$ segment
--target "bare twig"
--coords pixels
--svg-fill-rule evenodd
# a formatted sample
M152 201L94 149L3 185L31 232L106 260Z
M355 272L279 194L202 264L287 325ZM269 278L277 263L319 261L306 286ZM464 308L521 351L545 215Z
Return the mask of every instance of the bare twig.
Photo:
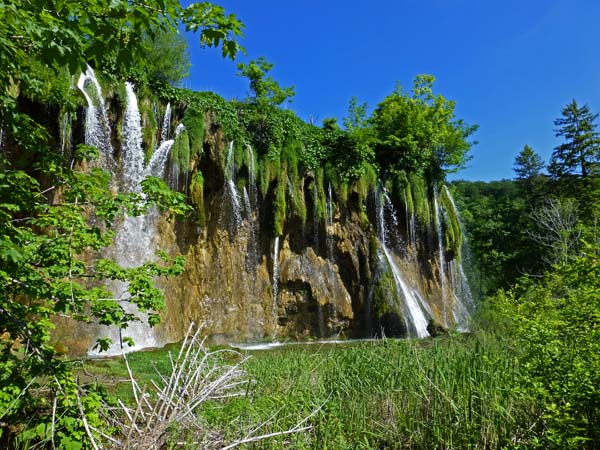
M77 394L77 401L81 417L82 422L87 435L94 450L99 450L92 432L88 424L79 393L78 391Z

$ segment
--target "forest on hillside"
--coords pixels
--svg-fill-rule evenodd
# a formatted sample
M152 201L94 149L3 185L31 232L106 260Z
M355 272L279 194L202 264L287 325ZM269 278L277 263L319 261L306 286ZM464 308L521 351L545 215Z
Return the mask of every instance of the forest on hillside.
M248 80L251 93L247 99L226 101L214 93L198 93L177 87L189 69L185 42L177 30L181 27L196 33L202 47L219 47L223 57L236 58L245 25L234 15L208 2L182 6L177 0L87 2L61 1L7 1L0 4L0 415L0 446L10 449L31 448L282 448L598 448L600 437L600 244L597 230L600 205L600 139L596 112L574 100L558 112L554 124L559 143L546 163L526 144L514 161L515 179L489 182L447 181L447 176L466 166L476 127L455 116L455 102L434 92L434 76L417 75L410 90L398 86L367 115L368 107L353 97L341 125L335 118L324 119L321 126L306 123L283 105L294 97L294 87L282 87L269 75L273 66L262 56L237 67L238 75ZM156 277L178 277L185 268L184 258L160 254L161 260L131 269L107 257L90 266L85 258L109 246L115 237L111 225L125 214L142 215L153 205L174 221L188 219L198 228L207 227L205 193L208 174L197 170L203 157L206 113L214 119L215 128L240 144L231 153L250 171L242 142L257 149L258 194L264 199L269 237L277 239L298 224L309 224L307 204L318 222L329 218L325 186L335 193L339 215L350 217L371 233L370 247L386 246L385 238L379 243L366 206L375 192L404 213L405 224L395 224L398 232L411 233L410 217L415 217L423 244L416 253L424 260L437 252L464 264L476 302L467 334L431 320L427 340L386 340L332 352L281 352L246 361L248 355L206 350L197 335L184 342L164 391L151 391L151 375L142 389L133 378L133 393L129 398L97 376L104 367L70 356L51 338L58 319L126 327L135 320L102 284L105 279L129 282L130 301L148 313L149 326L158 325L165 308L164 293L156 287ZM80 119L86 100L74 87L79 75L94 68L116 102L126 97L122 82L134 83L140 96L179 106L188 128L172 143L172 164L185 173L183 190L173 190L159 177L146 177L139 192L117 193L111 187L110 174L93 165L102 156L98 146L81 144L65 151L66 118ZM388 313L384 299L391 276L373 284L373 312ZM147 148L157 147L158 123L140 139ZM310 177L314 197L303 203L304 182ZM168 356L163 354L151 363L167 367ZM107 349L112 342L99 338L98 349ZM454 213L452 192L461 215ZM129 364L123 376L132 376Z

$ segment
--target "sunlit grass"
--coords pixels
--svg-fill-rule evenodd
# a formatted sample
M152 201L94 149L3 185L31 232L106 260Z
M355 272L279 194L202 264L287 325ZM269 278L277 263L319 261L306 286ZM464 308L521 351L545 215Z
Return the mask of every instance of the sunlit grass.
M519 430L526 429L530 421L529 406L516 395L516 367L511 353L500 340L478 335L465 336L458 335L423 341L392 340L336 345L295 345L264 351L247 352L253 357L243 365L254 381L246 396L223 402L207 402L201 411L209 423L233 439L251 424L267 422L260 431L264 434L292 428L307 417L312 429L306 433L282 436L252 444L251 448L388 449L413 448L497 448L519 441ZM155 376L155 366L165 370L166 350L130 354L129 359L133 372L140 378ZM127 378L126 370L118 360L94 362L94 372L100 375ZM113 391L124 396L126 383Z

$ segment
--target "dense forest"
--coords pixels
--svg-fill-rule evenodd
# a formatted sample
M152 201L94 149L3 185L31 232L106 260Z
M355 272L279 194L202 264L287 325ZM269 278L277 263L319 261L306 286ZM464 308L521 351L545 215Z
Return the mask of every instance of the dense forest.
M261 448L597 448L600 441L600 245L597 234L600 200L600 137L594 112L574 100L557 113L555 132L560 141L547 164L526 144L514 160L515 180L480 182L446 180L466 165L476 128L455 116L455 103L434 92L434 76L418 75L409 91L398 86L367 115L367 106L352 98L341 124L334 118L324 119L321 126L306 123L283 105L294 97L294 87L282 87L269 75L273 66L263 56L238 66L238 75L249 80L250 97L228 102L212 92L197 93L177 87L189 69L185 42L178 27L197 33L201 47L220 47L223 57L237 57L244 26L236 16L206 1L185 7L173 0L72 2L58 1L2 2L0 9L0 430L2 448L228 448L245 445ZM284 353L251 362L243 373L244 358L204 350L196 336L185 341L174 368L175 381L190 375L190 383L149 395L133 381L135 407L123 406L121 394L89 373L101 369L68 354L51 336L61 319L126 327L135 320L103 285L103 280L127 281L130 301L146 312L149 325L158 325L166 307L165 294L156 285L157 277L178 277L185 269L184 257L161 253L159 261L127 268L110 258L89 259L114 241L113 224L125 214L136 216L156 206L170 221L189 220L198 228L211 228L209 184L245 186L256 172L257 195L264 201L261 220L270 240L294 233L314 215L313 234L332 216L331 197L339 216L360 223L374 256L387 243L372 226L371 197L384 198L404 214L391 214L399 234L425 243L413 246L420 261L440 258L426 269L441 280L440 297L445 297L443 254L465 266L477 304L467 334L438 319L427 324L427 340L382 341L322 356L316 367L306 353ZM146 149L156 148L160 130L151 105L170 104L184 127L172 141L170 164L179 176L174 186L149 175L136 192L115 192L109 174L95 163L105 155L99 145L66 146L71 124L81 118L86 99L75 88L79 75L95 70L119 111L125 110L124 80L134 84L140 98L150 99L141 108L148 125L140 139ZM375 314L381 337L392 334L382 318L392 315L386 299L394 279L384 273L355 292L369 292L369 316ZM211 181L206 147L207 125L231 140L230 162L223 160L221 170L243 167L223 180ZM187 402L145 412L161 393ZM238 399L226 400L246 374L256 376ZM109 349L111 339L99 338L97 349ZM195 345L201 349L193 361L186 359ZM375 256L364 264L378 265ZM289 385L296 389L280 397ZM246 144L257 153L248 156Z

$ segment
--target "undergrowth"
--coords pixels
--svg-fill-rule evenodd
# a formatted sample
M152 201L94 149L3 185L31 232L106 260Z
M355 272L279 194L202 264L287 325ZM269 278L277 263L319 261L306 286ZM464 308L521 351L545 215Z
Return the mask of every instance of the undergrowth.
M249 448L270 449L288 448L351 449L420 449L515 448L527 441L527 430L536 416L534 405L516 394L517 366L507 343L499 339L477 334L468 336L452 336L426 341L386 340L338 345L293 345L274 350L249 352L252 356L244 365L245 372L257 382L250 385L246 396L231 399L226 402L206 402L201 413L211 426L225 434L226 440L236 438L252 424L262 423L261 434L269 434L292 428L306 418L311 429L303 433L279 436L252 444ZM130 356L132 370L142 376L154 376L153 364L161 365L165 358L163 352L146 352ZM117 377L124 374L117 361L95 363L97 374L103 366Z

